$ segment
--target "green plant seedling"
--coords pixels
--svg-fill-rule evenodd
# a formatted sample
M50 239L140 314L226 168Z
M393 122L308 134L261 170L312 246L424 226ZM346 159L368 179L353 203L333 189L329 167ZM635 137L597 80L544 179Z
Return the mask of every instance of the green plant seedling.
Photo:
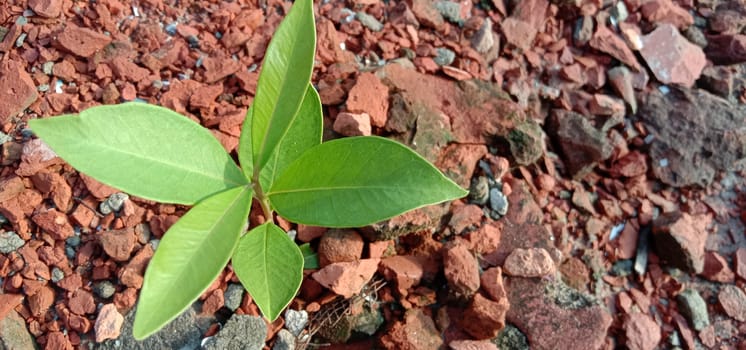
M304 267L317 267L317 259L308 246L298 247L283 230L273 223L274 212L296 223L330 227L354 227L368 225L417 208L462 197L467 193L412 150L396 142L378 137L349 137L322 143L322 111L319 96L310 83L315 51L315 25L312 0L297 0L277 30L267 49L254 101L247 114L239 140L238 153L240 168L212 134L197 123L166 108L140 103L93 107L78 114L29 121L29 127L61 157L77 169L101 182L140 197L156 201L193 206L163 237L146 271L133 328L135 338L144 340L179 315L202 294L231 260L235 273L267 319L274 321L297 293L302 281ZM244 233L252 199L260 204L267 222Z

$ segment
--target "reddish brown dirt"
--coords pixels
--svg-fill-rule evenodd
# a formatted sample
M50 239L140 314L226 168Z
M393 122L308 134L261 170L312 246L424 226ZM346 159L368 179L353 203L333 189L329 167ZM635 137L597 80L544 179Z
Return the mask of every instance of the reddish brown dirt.
M278 218L283 228L298 230L298 240L320 250L322 271L307 276L291 308L314 313L333 303L336 293L354 297L375 272L388 283L376 293L384 322L373 334L331 348L468 349L523 348L508 336L520 331L532 349L693 348L746 349L746 256L744 176L734 164L743 160L743 119L723 127L712 114L692 122L683 102L688 95L670 89L704 89L723 98L731 109L746 102L746 33L746 3L740 0L512 1L412 1L334 0L317 4L318 47L313 81L321 96L325 114L325 138L377 134L405 142L463 186L473 188L471 196L448 205L426 208L353 232L298 226ZM45 349L69 349L120 337L123 316L133 309L153 247L147 242L160 237L188 208L127 197L120 208L102 209L101 204L117 191L73 170L25 130L26 120L82 111L91 106L137 100L162 105L188 116L211 130L227 150L234 153L247 107L252 103L267 41L292 3L279 0L181 1L175 6L163 0L4 0L0 5L0 125L10 139L2 142L0 182L0 236L15 246L0 256L0 320L22 319L37 345ZM673 99L666 124L694 139L707 132L721 132L692 147L659 146L668 132L645 118L661 108L646 103L650 95ZM201 312L226 320L223 293L237 278L228 267L201 297ZM689 288L705 299L706 325L695 323L685 307ZM247 295L235 313L257 315L259 311ZM274 344L283 319L269 326L268 347ZM254 210L252 225L264 219ZM107 283L113 294L96 289ZM218 332L217 322L203 336Z

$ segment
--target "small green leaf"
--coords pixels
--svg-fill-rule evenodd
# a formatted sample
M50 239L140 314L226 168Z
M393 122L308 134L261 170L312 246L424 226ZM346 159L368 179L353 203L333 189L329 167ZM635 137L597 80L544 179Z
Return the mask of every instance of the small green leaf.
M260 176L262 188L268 189L274 181L287 167L291 163L309 149L321 143L323 128L323 118L321 102L318 94L311 84L309 84L304 98L300 108L296 115L291 121L286 133L272 155L270 159L261 171Z
M247 185L216 194L201 201L190 210L166 232L148 266L139 299L133 329L134 337L139 340L150 336L180 314L204 292L227 264L243 230L251 204L251 190Z
M260 170L269 161L270 157L281 142L298 110L307 91L307 86L310 80L315 54L316 35L312 0L297 0L274 34L266 52L258 82L256 94L253 105L252 133L251 137L253 153L254 171Z
M305 243L299 247L304 259L304 269L318 269L319 267L318 254L312 250L309 243Z
M272 322L279 316L282 311L292 300L296 294L302 281L303 257L298 247L281 228L269 222L252 229L242 237L232 259L233 268L240 281L248 291L265 317Z
M291 221L310 225L332 227L360 227L377 222L416 208L462 197L468 193L446 177L432 165L410 149L394 141L378 137L351 137L326 142L309 150L289 166L275 182L267 194L273 206L278 213Z
M101 182L137 196L156 201L191 205L208 196L229 188L245 185L249 182L221 145L209 131L193 121L168 109L143 103L126 103L124 104L93 107L78 114L46 119L29 120L29 127L61 157L77 169Z

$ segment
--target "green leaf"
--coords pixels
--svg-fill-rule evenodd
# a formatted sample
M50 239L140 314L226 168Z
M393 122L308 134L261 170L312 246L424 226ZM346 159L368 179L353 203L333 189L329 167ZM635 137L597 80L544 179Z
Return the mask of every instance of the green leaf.
M143 103L126 103L124 104L93 107L82 112L78 115L68 115L54 118L30 120L29 127L61 157L77 169L101 182L137 196L156 201L191 205L208 196L226 189L244 185L249 182L221 145L208 130L184 116L165 108Z
M290 125L268 162L262 169L260 173L260 180L262 188L269 189L274 181L287 167L291 163L309 149L321 143L323 128L323 118L321 102L318 94L311 84L308 84L305 96L300 108L295 117L291 120Z
M297 0L274 34L266 52L257 87L256 95L253 102L252 139L254 171L259 170L269 161L270 157L281 142L298 110L306 93L312 70L315 53L316 35L312 0Z
M299 247L304 259L304 269L318 269L319 265L318 254L312 250L309 243L305 243Z
M247 177L251 177L253 174L253 161L251 132L252 128L253 112L253 105L248 107L248 110L242 126L241 133L239 137L239 144L237 150L240 166L243 172Z
M176 317L188 307L205 291L226 265L239 240L240 235L244 228L251 203L251 190L247 185L225 191L207 198L196 205L190 210L166 232L147 268L137 308L133 329L135 339L144 339L157 331Z
M467 193L420 156L408 148L394 141L379 137L346 137L324 143L309 150L289 166L275 182L267 194L275 210L281 215L291 221L310 225L332 227L360 227L377 222L416 208L462 197Z
M282 229L272 223L268 222L253 229L242 237L232 259L233 268L240 281L248 291L265 317L272 322L279 316L282 311L292 300L296 294L302 282L303 257L298 247Z

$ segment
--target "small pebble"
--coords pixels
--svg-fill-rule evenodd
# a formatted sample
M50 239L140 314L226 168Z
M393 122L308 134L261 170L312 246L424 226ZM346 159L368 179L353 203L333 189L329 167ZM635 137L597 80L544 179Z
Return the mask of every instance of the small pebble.
M710 324L705 301L697 291L692 289L687 289L678 294L677 298L679 310L689 321L695 330L700 331Z
M75 258L76 252L72 247L68 246L65 249L65 255L70 259L71 259Z
M272 350L292 350L296 348L296 337L292 333L285 329L281 329L277 334L276 340Z
M497 188L491 188L489 194L489 198L490 208L494 211L501 216L507 214L509 204L506 196Z
M37 89L40 92L45 92L49 90L50 86L47 84L42 84L38 86Z
M65 277L65 275L63 271L56 267L54 267L51 272L51 281L55 283L59 282L61 280Z
M122 207L124 203L130 197L124 193L119 192L111 195L104 201L99 205L99 210L104 216L112 212L118 212Z
M361 11L356 13L356 18L366 27L372 31L378 32L384 29L384 25L374 17L364 12Z
M306 326L308 322L308 313L304 310L298 311L291 309L287 309L285 313L285 326L294 336L299 336Z
M105 299L109 298L115 294L116 290L113 284L109 281L104 281L96 283L92 288L94 293L101 298Z
M47 75L52 75L53 71L54 63L53 61L46 61L42 66L42 71Z
M151 237L151 233L149 225L145 224L141 224L136 228L136 232L139 233L138 238L138 242L142 244L145 244L149 242Z
M456 55L452 50L445 48L436 48L436 56L433 60L440 66L447 66L453 63L455 59Z
M12 231L8 231L4 232L0 232L0 252L4 254L8 254L15 251L23 246L25 242L19 235Z
M617 2L615 6L612 6L610 13L612 17L617 23L622 22L624 22L627 18L629 14L625 4L623 3L625 2Z
M167 25L166 24L165 30L169 35L174 36L177 34L177 23L173 22Z
M239 308L242 301L244 290L243 286L241 284L233 283L234 284L229 284L224 293L224 306L233 311Z
M199 46L199 41L198 37L194 36L195 35L191 35L187 37L187 39L190 48L198 48Z
M23 33L16 39L15 46L19 48L22 47L27 35L26 33Z
M708 47L708 41L704 33L699 27L692 25L685 30L683 34L689 41L702 48Z
M80 245L81 241L81 239L79 235L75 235L66 239L66 244L71 247L77 247Z
M459 24L463 21L460 14L461 12L461 8L459 3L450 1L438 1L434 3L435 7L440 13L444 18L453 23Z
M471 184L470 193L469 195L472 202L478 205L482 205L486 204L489 199L489 183L487 177L481 175L480 177L473 179Z
M0 224L3 224L8 223L8 219L6 217L1 214L0 215ZM6 142L9 142L7 141L3 141L5 142L0 142L0 144L2 144Z
M630 258L625 260L620 260L615 263L609 271L611 275L616 276L622 277L630 275L632 271L634 263Z

